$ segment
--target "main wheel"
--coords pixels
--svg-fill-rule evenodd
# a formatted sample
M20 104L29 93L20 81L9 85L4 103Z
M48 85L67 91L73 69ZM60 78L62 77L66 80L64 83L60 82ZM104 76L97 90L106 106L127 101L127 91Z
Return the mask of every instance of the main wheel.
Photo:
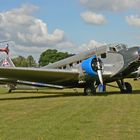
M94 86L88 86L84 88L84 95L91 96L95 94L96 94L96 90Z
M121 93L132 93L132 87L130 83L127 82L123 83L125 84L125 88L127 89L121 89Z
M127 93L132 93L132 87L130 83L126 82L125 83Z

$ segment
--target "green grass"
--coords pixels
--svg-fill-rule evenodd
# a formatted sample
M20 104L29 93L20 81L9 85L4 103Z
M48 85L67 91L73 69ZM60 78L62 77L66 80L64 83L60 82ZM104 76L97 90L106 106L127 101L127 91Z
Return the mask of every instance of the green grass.
M104 94L99 93L95 96L89 96L91 97L81 95L81 89L79 94L72 91L66 90L51 90L41 91L32 93L29 91L23 94L23 91L17 92L10 94L7 93L7 89L3 88L0 89L1 94L0 95L0 140L127 140L139 140L140 138L140 81L136 82L132 82L135 90L133 94L120 94L117 89L107 88L109 92Z

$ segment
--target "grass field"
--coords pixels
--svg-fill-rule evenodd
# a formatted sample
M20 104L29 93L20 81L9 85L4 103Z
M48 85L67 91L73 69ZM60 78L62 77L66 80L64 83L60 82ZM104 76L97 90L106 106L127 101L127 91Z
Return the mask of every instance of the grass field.
M120 94L117 89L108 88L109 92L103 94L99 93L95 96L82 96L81 89L79 93L67 90L48 90L36 92L26 91L15 92L11 94L7 94L7 89L1 88L0 91L0 140L139 140L140 138L140 81L136 82L132 82L134 89L134 94Z

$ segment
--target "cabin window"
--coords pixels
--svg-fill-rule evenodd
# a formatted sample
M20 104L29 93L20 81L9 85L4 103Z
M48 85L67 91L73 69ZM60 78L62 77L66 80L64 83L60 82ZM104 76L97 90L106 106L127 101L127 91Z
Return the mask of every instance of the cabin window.
M63 66L63 69L66 69L66 66Z
M116 52L116 48L115 47L111 47L108 49L112 52Z
M101 54L101 58L106 58L106 53L102 53L104 54Z
M79 62L81 61L77 61L77 64L81 63Z

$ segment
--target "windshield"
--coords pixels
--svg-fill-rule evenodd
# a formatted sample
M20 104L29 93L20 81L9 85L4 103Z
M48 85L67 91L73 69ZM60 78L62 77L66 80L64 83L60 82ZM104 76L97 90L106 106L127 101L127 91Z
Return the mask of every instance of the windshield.
M118 52L127 48L127 45L123 44L110 44L109 47L109 51L112 52Z

